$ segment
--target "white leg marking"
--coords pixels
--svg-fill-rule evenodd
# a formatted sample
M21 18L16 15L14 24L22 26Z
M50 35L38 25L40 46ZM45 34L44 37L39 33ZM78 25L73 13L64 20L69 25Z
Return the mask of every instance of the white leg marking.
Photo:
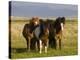
M47 53L47 46L45 46L45 53Z
M61 29L63 32L63 23L61 23Z
M40 44L40 52L39 52L41 55L42 51L42 42L43 41L39 40Z

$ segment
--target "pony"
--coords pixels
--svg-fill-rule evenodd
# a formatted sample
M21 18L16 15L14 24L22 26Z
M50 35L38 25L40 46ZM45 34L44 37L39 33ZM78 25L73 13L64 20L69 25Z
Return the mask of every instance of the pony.
M25 24L22 32L23 36L26 40L27 44L27 48L29 52L31 49L31 45L32 47L31 41L33 40L34 36L33 32L36 27L36 26L38 22L38 18L36 17L32 17L32 19L31 19L29 24Z
M47 19L50 26L49 27L49 47L51 48L55 48L56 50L56 42L55 35L54 24L54 20L51 19Z
M49 46L52 48L58 49L57 48L61 49L61 42L64 28L65 22L65 17L57 17L59 18L55 18L57 19L55 20L48 19L48 21L50 25L49 33L50 31L49 36Z
M60 48L62 48L62 44L61 46L62 42L61 44L63 32L65 23L65 17L58 17L54 23L53 27L54 29L54 31L55 35L54 33L55 37L54 37L56 40L56 48L62 49Z
M39 43L38 47L39 45L39 52L41 55L43 47L45 48L45 53L47 53L48 44L49 38L48 40L49 34L49 25L47 21L40 20L40 24L38 25L34 31L34 34L37 39Z
M28 51L30 51L31 39L33 38L33 34L30 30L31 26L30 24L25 24L24 29L23 27L23 32L22 33L24 37L25 38L27 43L27 47Z

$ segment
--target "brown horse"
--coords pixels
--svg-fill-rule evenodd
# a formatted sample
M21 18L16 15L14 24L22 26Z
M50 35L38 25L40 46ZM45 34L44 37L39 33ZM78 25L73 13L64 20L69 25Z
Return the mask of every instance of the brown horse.
M42 53L42 48L45 47L45 53L47 53L48 43L49 39L48 41L49 33L49 26L47 21L40 21L40 25L36 27L36 30L35 28L34 33L39 42L39 53Z
M26 39L27 43L27 47L28 51L30 51L30 47L31 43L30 45L31 39L33 38L33 34L34 33L30 32L30 26L31 28L30 24L25 24L24 29L23 27L23 32L22 32L25 39Z
M34 37L33 30L34 32L35 27L38 23L39 22L38 17L33 17L30 22L29 24L25 24L24 29L23 27L23 32L22 33L27 42L27 48L29 52L31 48L30 49L31 45L31 41Z

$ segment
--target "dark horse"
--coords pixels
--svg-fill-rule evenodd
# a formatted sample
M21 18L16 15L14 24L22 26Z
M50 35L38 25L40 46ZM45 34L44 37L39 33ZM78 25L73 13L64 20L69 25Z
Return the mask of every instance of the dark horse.
M32 37L33 39L33 34L30 30L31 26L30 24L25 24L24 29L23 27L23 32L22 33L27 42L27 47L28 51L30 51L31 41Z
M63 31L65 22L65 17L58 17L54 23L54 29L56 42L56 49L58 46L60 50L62 45L61 44Z
M65 22L65 17L59 17L55 20L57 21L51 21L53 20L50 21L49 19L50 27L49 32L50 30L49 37L49 43L50 47L57 49L55 48L57 48L61 49L61 43L63 30Z
M48 40L49 34L49 25L47 21L44 21L40 20L40 24L38 25L34 31L34 34L37 39L39 42L39 53L42 53L42 48L45 47L45 53L47 53L48 44L49 38Z

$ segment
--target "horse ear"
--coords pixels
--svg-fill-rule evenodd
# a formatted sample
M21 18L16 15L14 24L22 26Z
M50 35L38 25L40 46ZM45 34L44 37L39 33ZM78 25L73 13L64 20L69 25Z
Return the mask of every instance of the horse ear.
M62 17L61 19L65 25L65 17Z
M34 18L36 17L32 17L32 20L36 19Z
M36 17L37 20L39 20L39 17Z
M56 23L59 23L61 21L61 17L57 17L59 18L56 18Z
M65 20L65 17L62 17L62 20Z

